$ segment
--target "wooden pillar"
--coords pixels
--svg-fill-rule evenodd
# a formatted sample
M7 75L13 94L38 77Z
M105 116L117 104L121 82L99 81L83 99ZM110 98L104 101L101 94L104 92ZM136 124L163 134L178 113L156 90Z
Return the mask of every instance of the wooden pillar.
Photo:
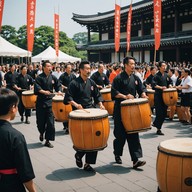
M90 26L88 24L88 43L92 42L91 41Z
M176 62L179 62L180 60L180 50L179 46L176 46Z
M103 40L102 39L102 29L101 25L97 26L99 27L99 41Z
M178 12L178 8L176 5L175 13L174 26L174 30L175 36L176 36L179 29L179 19Z
M141 36L143 39L144 33L144 18L142 17L144 17L142 13L141 15Z

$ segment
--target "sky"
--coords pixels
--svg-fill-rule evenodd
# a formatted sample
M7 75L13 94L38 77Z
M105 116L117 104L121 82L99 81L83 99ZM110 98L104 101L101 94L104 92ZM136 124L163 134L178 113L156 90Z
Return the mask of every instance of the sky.
M69 38L72 38L74 34L81 32L87 32L87 28L82 26L71 19L74 13L84 15L89 15L96 14L99 12L106 12L112 10L114 10L115 2L121 6L121 7L129 5L131 2L131 0L67 0L36 0L36 18L35 27L40 27L38 26L44 25L54 27L54 13L58 13L60 17L60 30L66 33ZM22 25L26 25L26 14L27 0L5 0L4 10L3 17L2 25L10 25L14 27L18 30ZM133 3L141 1L142 0L133 0Z

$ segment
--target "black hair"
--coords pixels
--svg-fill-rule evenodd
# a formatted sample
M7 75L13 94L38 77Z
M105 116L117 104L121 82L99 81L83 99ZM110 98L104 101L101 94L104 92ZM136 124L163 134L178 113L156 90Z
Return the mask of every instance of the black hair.
M123 59L123 63L124 65L129 63L129 60L132 59L135 61L137 60L135 58L131 56L128 56Z
M88 61L82 61L79 65L79 69L84 69L84 65L89 64L90 66L90 62Z
M158 67L161 67L164 62L166 65L167 65L165 61L159 61L158 63Z
M42 67L46 67L46 63L50 63L50 61L48 60L46 60L42 62Z
M0 116L8 114L12 106L13 108L14 104L16 106L18 105L19 99L16 93L13 91L9 89L5 88L0 88Z
M186 68L184 70L185 73L188 73L188 75L191 75L191 73L190 69Z
M22 65L20 68L21 72L22 71L24 67L28 67L26 65Z

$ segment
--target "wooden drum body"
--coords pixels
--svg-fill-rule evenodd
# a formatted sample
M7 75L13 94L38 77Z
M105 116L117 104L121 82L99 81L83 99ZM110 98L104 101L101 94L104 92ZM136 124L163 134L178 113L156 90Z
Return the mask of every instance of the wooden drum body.
M176 105L178 98L178 94L177 89L173 88L168 88L170 89L164 89L162 94L164 103L166 104L164 105L171 106Z
M52 110L56 121L63 122L68 121L68 116L69 114L72 110L71 104L65 105L63 102L64 97L62 96L54 96L52 100Z
M124 126L127 133L128 134L144 131L151 129L151 111L148 99L143 98L139 98L137 99L129 99L121 102L121 116L122 122Z
M99 109L93 108L90 109L83 110L77 110L70 112L69 117L69 130L72 141L74 145L74 149L80 151L96 151L104 149L107 145L107 141L109 136L110 129L108 115L108 111Z
M111 96L111 88L105 88L101 90L100 91L100 92L104 101L103 104L104 105L106 110L108 111L109 115L113 115L114 105L114 101L112 101Z
M184 116L182 111L181 108L181 102L179 101L177 102L176 111L177 115L179 120L180 121L184 120L184 117L182 116Z
M37 96L35 95L33 90L26 90L28 91L23 91L22 94L22 100L23 104L26 109L34 109L36 106L36 102Z
M147 89L147 93L146 91L148 97L150 98L148 98L150 107L153 107L154 105L154 96L155 90L151 89Z
M110 101L108 100L112 100L111 97L111 88L105 88L101 90L100 91L100 92L102 96L103 100Z
M159 186L160 191L165 192L191 192L192 190L192 139L190 138L177 138L179 139L174 139L168 140L161 142L158 148L159 152L158 152L156 168L157 175L157 179Z

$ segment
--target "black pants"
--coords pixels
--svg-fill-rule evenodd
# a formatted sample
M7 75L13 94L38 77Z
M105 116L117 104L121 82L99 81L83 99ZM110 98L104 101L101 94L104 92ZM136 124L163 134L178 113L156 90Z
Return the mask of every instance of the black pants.
M23 116L25 112L25 116L27 117L31 116L31 109L26 109L23 104L21 95L19 95L19 100L18 109L20 116Z
M41 135L45 133L45 139L48 140L54 141L55 139L55 132L54 119L53 115L52 108L51 106L47 106L42 104L39 102L37 102L36 105L36 121L38 129Z
M97 151L89 152L83 152L77 151L76 154L81 158L83 158L84 154L85 156L85 163L91 164L95 164L96 162L97 154L98 152Z
M113 142L114 151L114 155L122 156L123 154L123 148L125 144L126 140L127 141L130 155L131 156L131 160L135 162L136 161L143 156L142 150L138 133L128 134L126 132L121 120L120 106L115 106L114 111L114 134L115 138Z
M3 192L13 192L11 191L18 192L26 192L25 188L23 184L19 179L17 175L17 174L10 175L6 175L0 174L0 191Z
M154 98L155 108L156 114L155 121L153 123L156 128L157 126L157 129L161 129L163 123L167 115L167 109L168 107L164 104L162 96L162 94L155 94Z

